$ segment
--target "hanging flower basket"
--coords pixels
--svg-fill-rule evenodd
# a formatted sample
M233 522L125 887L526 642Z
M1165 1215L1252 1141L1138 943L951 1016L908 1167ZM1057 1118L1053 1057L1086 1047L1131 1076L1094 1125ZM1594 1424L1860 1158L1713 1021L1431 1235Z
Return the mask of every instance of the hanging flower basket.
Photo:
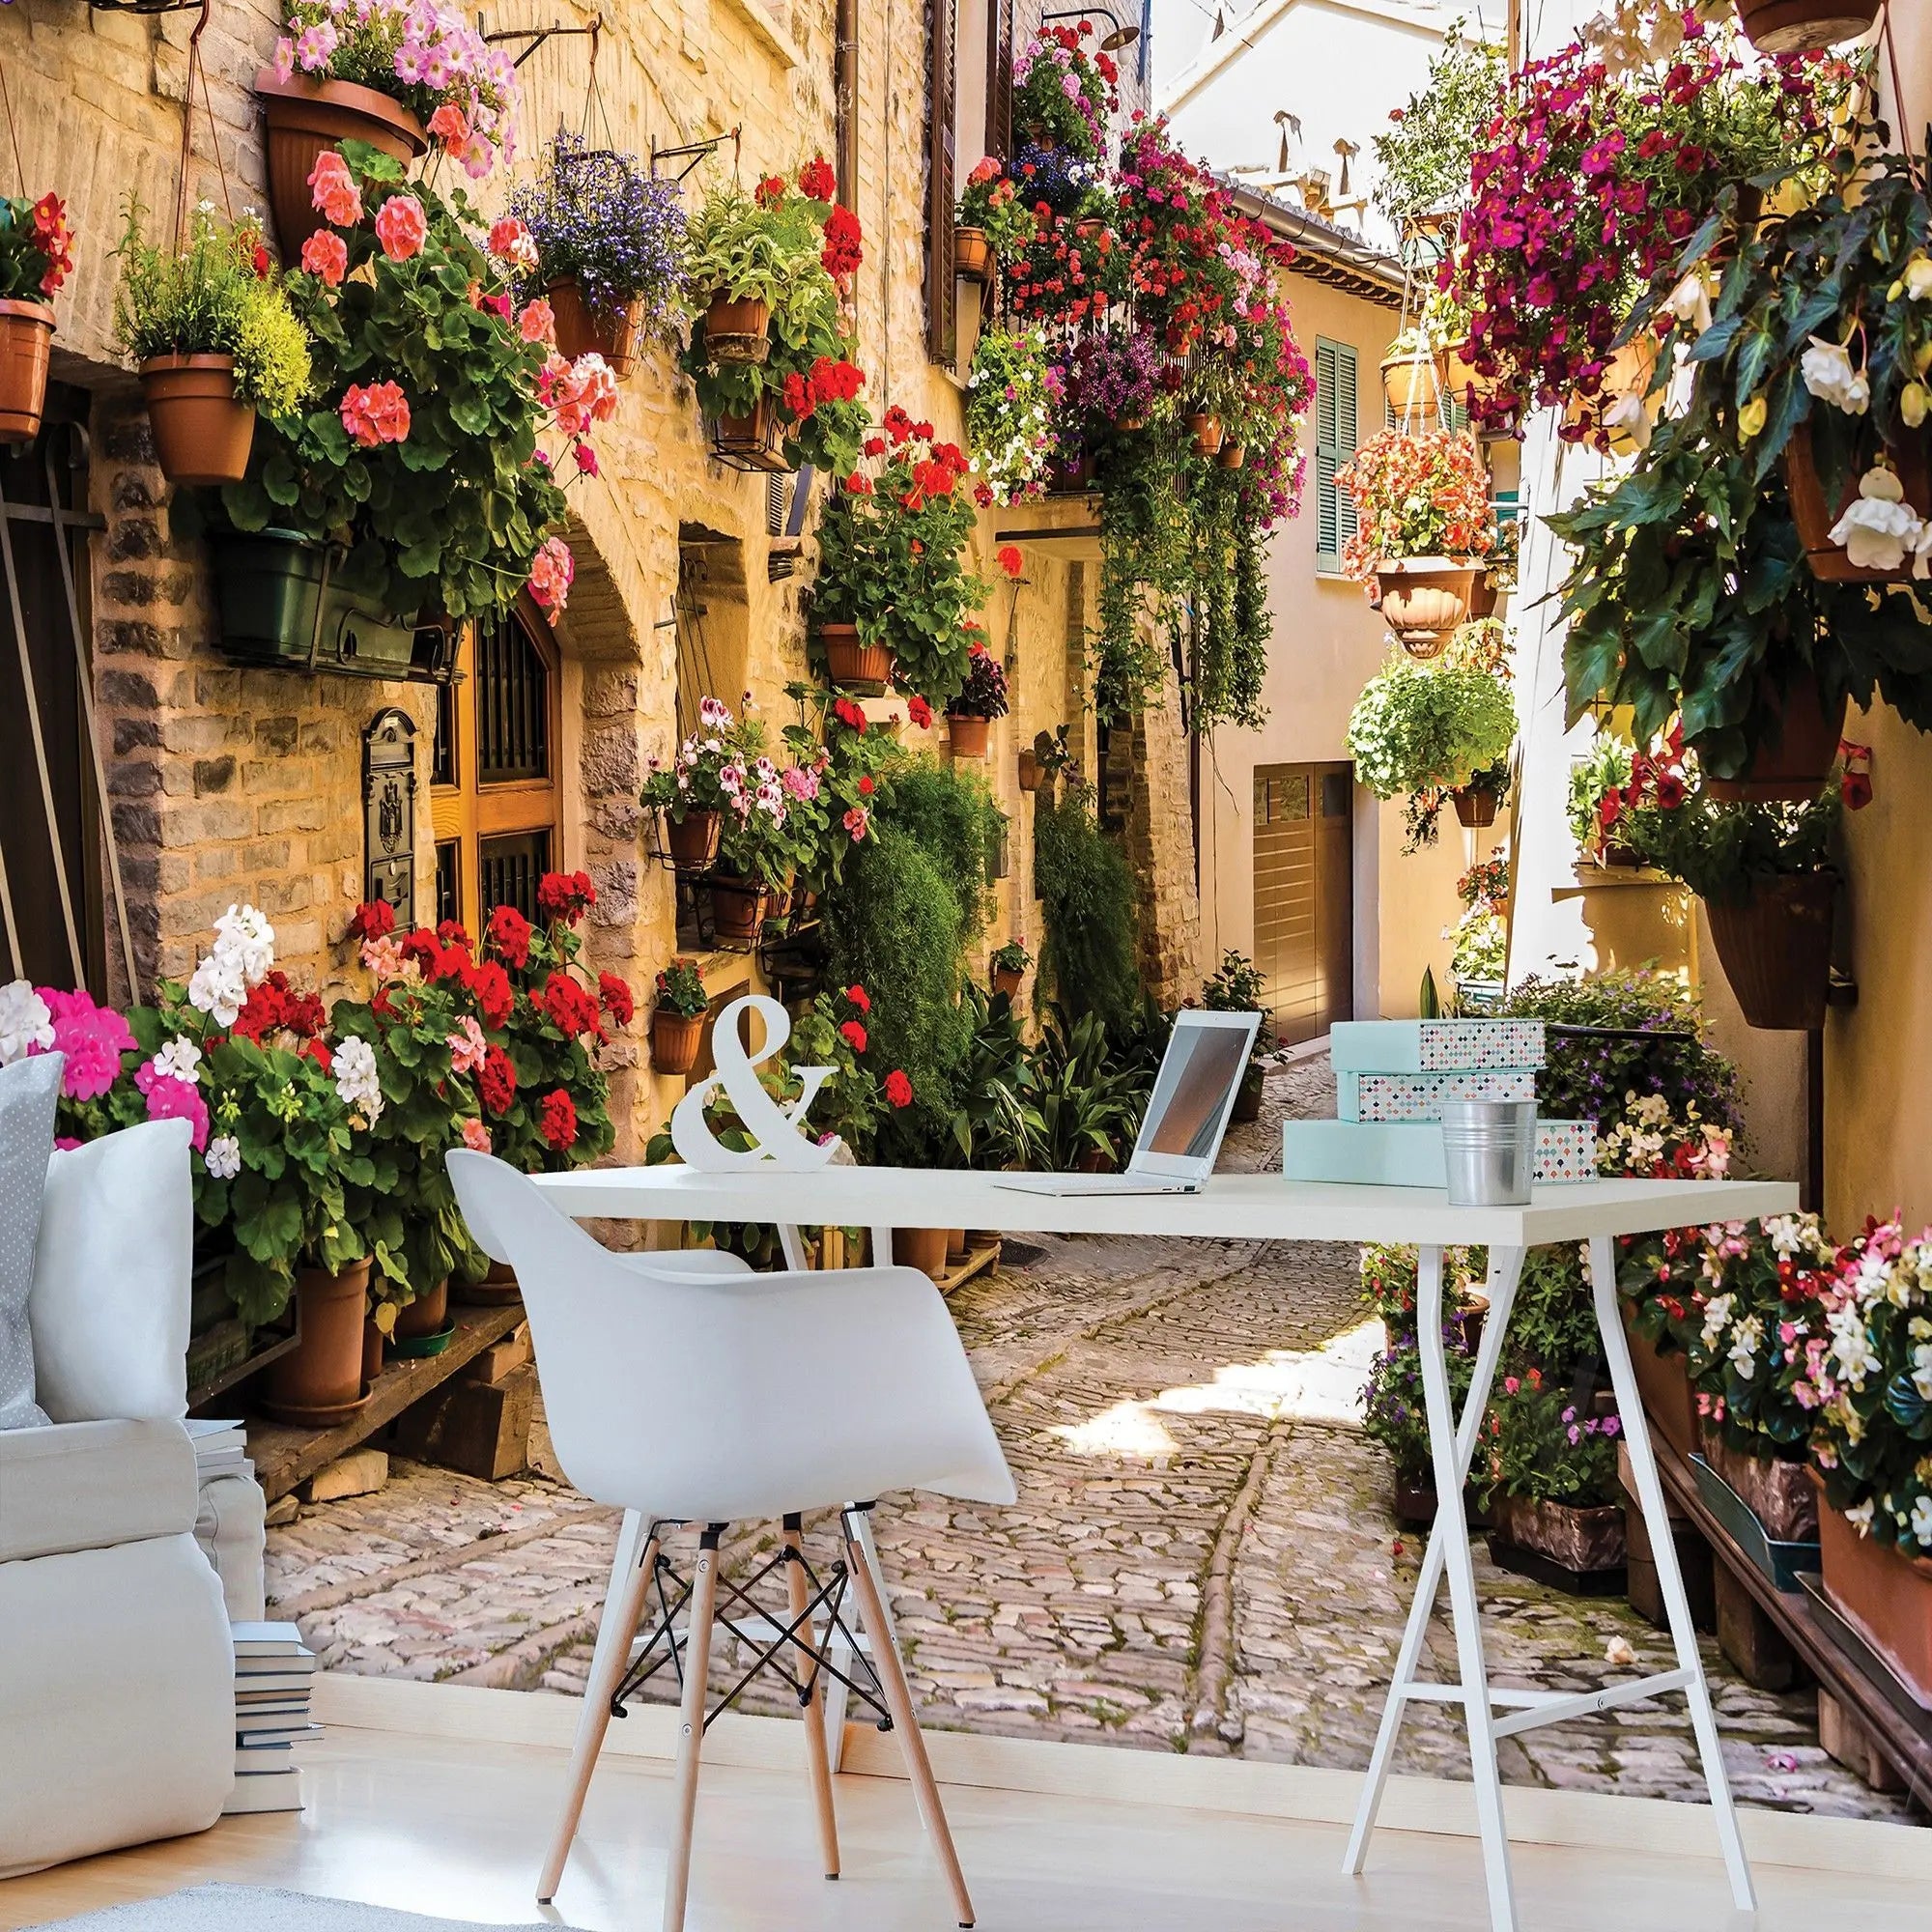
M572 362L586 352L600 355L619 380L630 376L638 363L644 313L644 299L639 294L619 307L598 307L585 302L578 279L572 275L550 283L545 292L554 313L557 353Z
M1804 802L1818 797L1831 776L1842 735L1848 699L1842 695L1828 706L1813 679L1802 673L1786 691L1776 696L1768 690L1762 695L1777 713L1778 736L1754 748L1745 772L1735 779L1705 778L1706 789L1720 801Z
M989 720L983 717L967 716L948 713L948 719L952 750L954 757L983 759L987 753Z
M255 410L236 395L234 356L227 355L165 355L141 363L139 375L149 412L157 460L167 480L178 485L213 486L240 482L246 472L256 420Z
M1739 21L1746 37L1761 54L1777 55L1822 50L1861 37L1868 31L1878 12L1877 0L1735 0Z
M651 1054L655 1071L668 1076L688 1074L696 1064L706 1015L702 1013L690 1015L674 1012L661 1006L653 1011L651 1026Z
M267 68L256 75L255 92L262 107L266 130L266 167L270 207L285 262L295 263L307 240L327 224L314 205L309 177L320 155L349 140L363 141L405 167L429 148L428 134L414 114L385 94L348 80L313 80L297 74L285 80Z
M984 229L962 226L954 230L954 271L962 278L985 285L993 279L994 264L992 247Z
M1921 1704L1932 1709L1932 1559L1905 1554L1896 1546L1884 1544L1861 1531L1820 1494L1819 1536L1825 1591L1833 1604L1871 1643Z
M890 686L896 661L890 645L862 643L856 623L827 623L820 627L819 636L825 651L828 680L835 686L875 695L882 693Z
M1244 444L1237 441L1223 442L1216 459L1219 468L1232 470L1239 469L1244 466L1246 452Z
M1451 797L1459 823L1466 829L1479 829L1493 825L1498 814L1499 795L1493 786L1473 783L1453 789Z
M1187 415L1184 422L1193 440L1193 450L1198 457L1214 458L1222 447L1224 437L1224 426L1219 416L1208 412L1196 412Z
M1740 902L1705 902L1716 949L1747 1025L1760 1030L1809 1031L1824 1025L1829 984L1833 910L1838 881L1833 872L1786 874L1765 884Z
M0 299L0 444L31 441L40 432L55 321L53 308L43 301Z
M757 298L732 299L720 295L712 298L704 319L705 351L712 361L721 364L762 364L769 358L769 303Z
M1456 629L1469 617L1476 584L1484 573L1480 559L1438 556L1378 559L1374 566L1380 611L1385 622L1410 655L1425 659L1436 655Z
M1780 460L1798 532L1812 575L1823 582L1903 582L1911 578L1914 559L1909 554L1894 568L1879 568L1854 563L1846 547L1833 540L1831 531L1859 491L1859 477L1848 474L1835 503L1828 503L1815 460L1809 423L1801 423L1794 431ZM1925 435L1906 432L1902 428L1886 445L1902 489L1905 502L1921 517L1932 514L1932 469Z
M1448 374L1446 355L1416 350L1385 356L1379 366L1386 403L1398 421L1435 415L1447 390Z

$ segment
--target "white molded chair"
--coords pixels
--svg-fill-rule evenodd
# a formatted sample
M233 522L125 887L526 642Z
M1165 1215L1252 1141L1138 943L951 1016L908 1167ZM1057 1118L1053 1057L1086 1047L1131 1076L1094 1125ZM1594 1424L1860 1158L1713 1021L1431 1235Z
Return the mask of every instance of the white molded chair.
M798 1521L805 1512L839 1510L851 1582L885 1704L900 1740L920 1811L946 1871L962 1926L974 1918L898 1656L865 1514L882 1492L917 1488L982 1503L1012 1503L1017 1494L952 1321L932 1281L909 1267L760 1274L694 1255L617 1255L602 1247L513 1169L487 1155L456 1149L446 1158L465 1219L487 1253L515 1265L527 1310L551 1434L561 1467L583 1494L627 1510L573 1753L571 1785L537 1892L541 1901L554 1896L657 1563L662 1529L686 1522L701 1529L686 1641L664 1932L680 1932L684 1916L722 1532L734 1521L781 1521L792 1613L807 1646L815 1643ZM807 1668L804 1727L828 1877L838 1872L824 1719L823 1670Z

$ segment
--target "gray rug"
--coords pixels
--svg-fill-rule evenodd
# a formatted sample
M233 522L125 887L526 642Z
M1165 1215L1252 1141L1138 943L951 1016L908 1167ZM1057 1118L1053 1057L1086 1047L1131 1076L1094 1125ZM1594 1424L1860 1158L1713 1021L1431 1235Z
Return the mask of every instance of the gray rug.
M82 1917L44 1922L50 1932L554 1932L554 1923L502 1926L430 1918L284 1890L222 1885L211 1885Z

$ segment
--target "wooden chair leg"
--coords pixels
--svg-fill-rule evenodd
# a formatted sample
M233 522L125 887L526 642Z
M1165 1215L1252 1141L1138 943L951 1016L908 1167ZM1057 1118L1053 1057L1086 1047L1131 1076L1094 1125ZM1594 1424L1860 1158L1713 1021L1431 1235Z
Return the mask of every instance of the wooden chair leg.
M656 1528L636 1512L626 1512L620 1530L590 1672L574 1742L569 1785L537 1888L538 1902L548 1904L554 1898L576 1833L590 1780L611 1715L611 1700L624 1674L660 1545Z
M687 1633L678 1745L674 1774L672 1823L662 1932L682 1932L688 1890L693 1833L707 1696L709 1655L718 1585L719 1546L724 1525L711 1525L703 1529L696 1561Z
M884 1598L884 1579L875 1570L868 1540L859 1536L854 1520L864 1513L850 1510L843 1518L852 1580L864 1623L871 1637L871 1661L881 1684L905 1760L919 1807L953 1895L959 1926L972 1927L974 1912L914 1710Z
M825 1674L815 1669L802 1713L810 1773L819 1830L825 1877L836 1880L839 1874L838 1845L827 1742ZM802 1560L801 1520L791 1516L784 1522L784 1548L794 1558L787 1566L789 1614L795 1622L805 1612L810 1592ZM816 1632L809 1617L797 1634L807 1645L816 1647Z

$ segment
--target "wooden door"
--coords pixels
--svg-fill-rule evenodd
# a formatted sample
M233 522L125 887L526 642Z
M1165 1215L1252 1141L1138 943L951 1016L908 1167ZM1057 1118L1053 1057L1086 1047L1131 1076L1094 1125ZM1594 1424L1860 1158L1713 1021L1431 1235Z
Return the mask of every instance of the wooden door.
M544 872L561 867L560 788L557 778L559 658L556 645L541 616L526 598L504 614L471 623L459 652L458 678L440 692L432 764L432 810L436 841L436 920L456 919L474 930L492 907L507 902L534 921L536 885Z
M1324 1035L1333 1021L1352 1016L1352 771L1347 764L1257 767L1254 773L1254 958L1265 980L1263 996L1281 1042L1295 1043Z

